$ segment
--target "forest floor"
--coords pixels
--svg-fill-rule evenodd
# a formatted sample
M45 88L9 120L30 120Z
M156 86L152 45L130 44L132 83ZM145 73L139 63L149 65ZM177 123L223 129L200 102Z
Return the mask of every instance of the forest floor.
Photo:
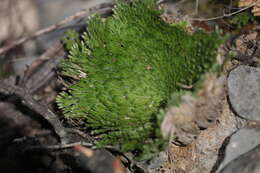
M258 105L260 98L260 84L254 81L260 81L259 59L260 55L259 43L260 35L258 18L253 15L251 11L255 4L239 8L236 1L212 1L206 0L196 1L162 1L161 5L165 11L163 19L170 23L189 18L193 28L201 28L207 31L212 31L217 27L228 36L227 41L219 53L220 60L223 65L223 75L216 76L208 75L200 94L200 98L196 104L203 105L195 110L207 118L207 129L199 129L193 139L193 130L190 134L185 128L178 131L176 135L184 142L192 140L188 145L181 146L171 142L166 150L160 153L152 160L139 162L133 159L133 153L123 153L112 147L96 150L93 144L94 138L81 120L65 118L62 113L57 107L55 100L58 94L68 87L61 77L58 66L62 60L68 56L62 40L68 29L82 30L86 28L86 21L91 14L100 13L105 17L110 16L114 5L114 0L20 0L1 0L0 5L0 146L0 171L10 173L25 172L43 173L47 172L64 173L82 172L99 173L143 173L160 172L211 173L215 172L228 173L234 172L251 173L260 171L260 138L259 128L260 112ZM231 61L226 52L232 49L237 53L236 58ZM193 122L186 120L173 119L179 122L179 126L186 126ZM181 111L187 108L184 102L180 107ZM258 15L255 9L254 14Z

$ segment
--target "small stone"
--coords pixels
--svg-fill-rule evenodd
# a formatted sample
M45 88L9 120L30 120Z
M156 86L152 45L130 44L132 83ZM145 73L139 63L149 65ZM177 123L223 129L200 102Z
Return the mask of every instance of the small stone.
M223 152L223 158L220 164L216 173L218 173L229 163L237 158L241 155L251 150L260 144L260 132L258 128L252 128L246 127L241 129L230 137L229 140L228 144L225 146L225 150L221 152Z
M150 161L150 163L147 168L148 168L148 172L151 173L158 173L162 171L161 168L162 168L164 163L167 159L167 153L165 152L160 152L159 154Z
M259 173L260 171L260 145L259 145L255 147L255 148L235 159L227 165L224 169L219 172L221 173Z
M228 89L229 99L232 106L237 115L241 116L243 118L250 120L260 120L260 105L259 107L260 101L260 68L251 67L249 66L241 65L236 68L230 72L228 79Z

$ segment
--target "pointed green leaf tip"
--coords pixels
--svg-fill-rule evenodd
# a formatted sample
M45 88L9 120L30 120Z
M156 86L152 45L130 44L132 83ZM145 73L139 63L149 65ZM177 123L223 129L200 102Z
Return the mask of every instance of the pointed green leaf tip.
M76 34L70 34L68 49L70 53L69 59L63 62L62 67L65 74L77 76L81 78L77 83L71 86L68 93L61 93L57 99L57 103L67 117L81 117L86 119L87 126L92 128L100 136L99 145L119 145L123 151L127 151L135 149L143 149L144 144L153 143L150 137L155 134L154 124L154 120L160 106L166 103L172 92L176 92L180 91L176 84L179 83L189 85L197 81L202 73L209 69L215 60L217 48L222 41L221 37L216 33L207 33L199 31L192 34L185 31L182 26L176 25L172 26L164 22L160 18L161 12L157 9L155 0L136 0L130 5L119 2L114 9L114 16L103 19L98 15L93 16L89 21L87 30L80 39L74 38Z

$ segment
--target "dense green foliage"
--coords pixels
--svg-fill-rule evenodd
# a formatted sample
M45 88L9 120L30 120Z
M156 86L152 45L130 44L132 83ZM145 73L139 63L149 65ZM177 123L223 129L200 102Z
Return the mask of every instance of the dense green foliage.
M230 24L234 25L234 27L238 27L236 28L240 29L250 23L252 23L256 20L256 16L255 18L250 12L243 12L241 13L240 13L236 15L232 18L229 21Z
M76 84L72 85L67 93L61 93L57 100L59 106L67 117L81 117L85 119L88 127L92 128L96 134L100 134L99 145L118 145L123 151L127 151L137 149L143 150L146 145L155 141L150 138L155 136L155 125L156 115L160 107L166 103L172 92L177 92L181 89L177 87L177 83L188 85L192 84L200 78L200 75L210 68L215 59L216 53L216 49L221 42L220 36L216 33L207 33L199 31L192 34L187 32L183 26L166 24L160 17L161 11L157 10L155 0L136 0L130 5L119 2L115 8L113 16L103 19L98 15L92 16L88 23L87 31L79 38L76 33L71 33L68 39L69 57L62 65L65 74L81 78Z

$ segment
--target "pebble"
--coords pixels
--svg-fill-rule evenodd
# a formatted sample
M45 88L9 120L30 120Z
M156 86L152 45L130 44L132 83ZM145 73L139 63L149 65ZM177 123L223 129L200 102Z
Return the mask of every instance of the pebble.
M221 173L259 173L260 171L260 144L253 149L237 158L228 164L224 169L219 172Z
M159 154L150 161L150 163L147 168L149 173L159 173L163 171L161 169L165 161L167 160L167 156L168 156L166 152L160 152Z
M230 72L228 79L228 90L229 100L233 109L237 115L245 119L250 120L260 120L260 105L259 107L260 99L260 68L252 67L244 65L241 65L236 68Z
M220 173L220 169L221 170L229 163L240 156L241 155L251 150L260 144L260 133L259 129L255 128L250 128L246 127L241 129L230 137L228 140L229 140L228 144L225 147L225 151L222 151L224 157L216 173Z

